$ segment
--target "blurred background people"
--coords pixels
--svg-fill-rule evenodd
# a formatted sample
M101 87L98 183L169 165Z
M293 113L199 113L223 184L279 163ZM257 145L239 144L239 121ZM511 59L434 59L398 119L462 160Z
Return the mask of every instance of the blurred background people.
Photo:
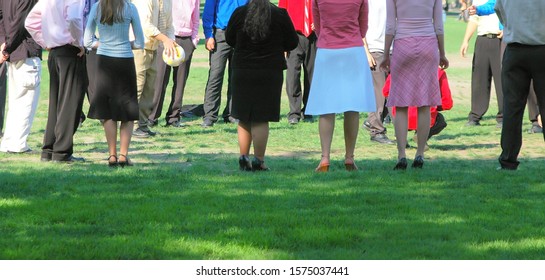
M290 109L288 116L288 124L297 124L300 120L309 121L313 121L313 116L304 114L309 95L316 53L316 42L317 38L314 31L311 0L280 0L278 6L286 9L293 23L299 38L299 43L295 49L288 52L286 57L287 61L286 84L286 91L288 98ZM303 73L303 88L301 85L301 73Z
M3 114L5 103L6 67L7 67L9 105L6 118L6 129L0 144L0 151L6 152L22 153L32 151L27 142L33 122L40 94L41 66L42 49L32 38L24 26L25 18L38 0L26 0L16 1L0 0L0 41L4 43L0 44L0 62L2 66L3 77L0 77L3 89L0 105L2 116L0 123L3 122Z

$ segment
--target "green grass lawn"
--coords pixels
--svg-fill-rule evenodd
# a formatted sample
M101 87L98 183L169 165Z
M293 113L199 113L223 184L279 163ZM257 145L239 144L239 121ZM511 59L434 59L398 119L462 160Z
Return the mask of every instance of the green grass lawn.
M75 155L86 157L86 163L66 165L39 162L39 153L47 116L48 80L47 69L44 62L41 98L29 142L34 152L22 155L0 153L0 259L358 259L545 259L545 184L542 179L545 148L542 135L524 134L520 169L515 172L496 171L501 130L495 127L496 102L494 97L481 127L464 127L469 110L471 58L461 59L458 52L466 24L450 16L446 25L446 44L451 67L448 72L455 104L453 110L444 113L449 125L442 133L430 140L424 169L395 172L396 148L372 143L366 130L360 131L356 153L356 161L361 171L349 173L343 170L344 144L342 134L342 116L338 116L332 151L332 171L326 174L312 172L321 157L317 122L289 126L285 117L288 110L287 98L283 97L281 122L272 124L266 160L272 172L246 173L238 171L238 152L236 126L220 123L209 129L200 128L200 119L188 120L191 126L185 129L157 128L159 135L150 139L133 139L130 154L135 167L114 170L107 167L107 146L102 128L96 120L87 120L75 136ZM199 46L189 78L184 104L202 104L209 60L203 46ZM387 125L388 135L393 138L393 125ZM415 148L407 150L410 158L415 152ZM525 119L525 130L530 123Z

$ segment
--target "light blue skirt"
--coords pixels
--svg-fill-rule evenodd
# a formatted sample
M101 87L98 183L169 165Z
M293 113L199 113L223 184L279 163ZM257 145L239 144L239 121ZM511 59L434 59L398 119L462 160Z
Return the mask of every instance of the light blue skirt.
M315 66L311 85L309 97L305 114L310 115L320 115L334 113L342 113L350 111L363 112L372 112L376 111L376 104L372 78L364 48L363 46L340 49L328 49L318 48L315 62Z

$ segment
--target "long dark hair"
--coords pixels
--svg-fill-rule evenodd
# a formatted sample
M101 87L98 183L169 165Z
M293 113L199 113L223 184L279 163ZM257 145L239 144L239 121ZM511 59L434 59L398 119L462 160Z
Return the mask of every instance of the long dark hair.
M125 0L100 0L100 6L101 16L100 23L103 24L112 25L115 23L123 22L123 9L125 4Z
M250 0L248 4L248 9L244 23L243 31L249 35L251 39L255 41L265 39L268 35L271 22L271 5L269 0Z

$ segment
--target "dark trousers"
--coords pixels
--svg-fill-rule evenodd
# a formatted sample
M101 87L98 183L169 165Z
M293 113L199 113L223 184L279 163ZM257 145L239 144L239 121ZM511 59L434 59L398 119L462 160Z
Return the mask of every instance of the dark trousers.
M221 93L226 65L231 58L234 49L226 43L225 36L225 31L219 29L215 31L214 37L216 44L214 51L210 52L209 57L209 65L210 67L205 91L204 104L204 110L205 114L203 118L215 122L218 120L218 116L221 103ZM225 120L230 116L231 98L231 91L228 85L227 96L227 104L223 112L222 116ZM229 62L228 73L228 83L231 75L231 67Z
M382 91L385 83L387 74L379 69L378 65L376 67L372 68L371 71L373 82L375 96L376 102L376 112L369 112L367 120L371 126L370 133L371 136L375 136L379 134L385 134L386 130L383 124L383 121L386 114L384 114L385 108L385 98ZM383 60L384 54L377 52L371 53L377 64L378 64Z
M287 57L286 90L290 107L290 111L288 114L288 119L297 119L304 118L304 114L310 90L314 66L314 62L316 55L317 48L316 45L317 38L314 32L307 37L298 33L299 43L297 47L288 53ZM301 73L303 69L303 89L301 86Z
M169 81L171 70L171 68L173 73L172 78L173 84L171 96L171 101L166 116L166 120L167 124L172 124L180 119L180 111L186 83L189 74L191 61L195 47L190 37L177 37L175 39L177 44L183 48L185 53L185 61L177 67L170 67L161 59L157 59L157 78L155 84L154 98L153 101L154 106L150 115L149 120L152 123L157 123L161 115L166 91ZM162 43L159 47L158 52L162 54L163 50Z
M490 100L491 84L493 78L498 104L498 112L496 116L497 123L501 123L503 116L503 95L501 77L501 40L497 38L489 38L478 35L475 45L475 50L473 58L471 88L471 111L468 117L469 121L480 121L487 111L489 107Z
M73 46L66 45L49 50L48 67L50 78L48 119L45 131L41 157L45 159L61 160L67 160L72 156L73 150L73 136L77 128L81 114L86 83L85 57L77 57L79 49Z
M522 123L525 107L528 97L530 85L532 80L537 99L537 103L540 111L545 113L545 69L542 64L545 59L545 45L541 46L535 46L523 45L514 43L507 46L503 59L502 72L502 83L504 95L504 119L501 137L501 142L502 152L499 158L499 161L502 167L508 169L516 169L520 163L517 159L522 143Z
M2 135L4 119L5 117L5 109L7 90L6 84L7 78L7 65L6 63L2 63L1 65L0 63L0 136Z

